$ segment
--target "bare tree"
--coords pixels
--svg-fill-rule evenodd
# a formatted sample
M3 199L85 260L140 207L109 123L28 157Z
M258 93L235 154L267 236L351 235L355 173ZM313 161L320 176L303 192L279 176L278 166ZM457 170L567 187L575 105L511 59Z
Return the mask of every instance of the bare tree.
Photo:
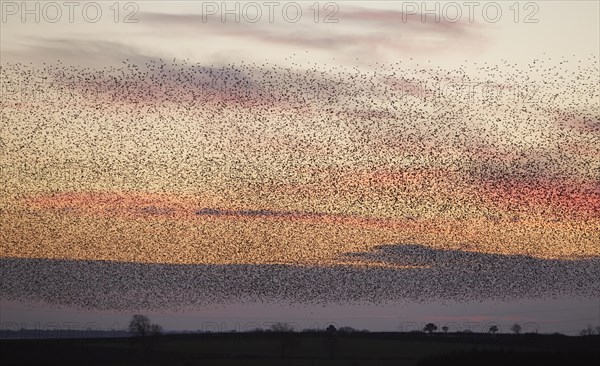
M520 334L522 329L521 325L520 325L517 323L516 323L511 326L510 330L516 335Z
M592 324L588 324L585 328L580 331L580 336L590 336L596 334L596 332Z
M271 324L271 329L273 332L280 333L290 333L295 331L293 330L295 330L293 326L287 323L286 323L279 322L272 325Z
M296 343L296 338L294 334L293 334L295 330L293 326L288 323L279 322L271 325L271 330L273 333L277 333L280 349L280 354L281 358L285 358L289 349Z
M162 335L163 331L163 327L161 325L157 324L152 324L150 328L150 335L154 337L156 337Z
M495 335L498 331L499 330L498 326L494 325L491 325L489 329L489 333L492 333L490 334Z
M137 337L143 338L150 334L152 329L151 330L152 325L151 325L149 317L144 315L136 314L132 317L128 327L130 332Z
M423 330L431 334L439 328L433 323L427 323Z
M148 316L139 314L134 314L130 322L128 327L130 332L134 335L134 340L140 340L142 344L145 348L153 348L157 344L159 336L163 333L163 328L158 324L152 324Z

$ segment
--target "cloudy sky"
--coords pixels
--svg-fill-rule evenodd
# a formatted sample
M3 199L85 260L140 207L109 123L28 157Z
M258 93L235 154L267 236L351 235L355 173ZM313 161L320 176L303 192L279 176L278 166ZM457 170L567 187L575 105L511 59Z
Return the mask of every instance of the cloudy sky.
M422 7L420 2L376 1L367 3L358 1L334 2L325 9L326 2L320 3L318 13L311 2L279 3L270 7L260 2L250 6L243 2L233 2L225 7L218 2L180 1L170 2L168 7L161 1L134 2L126 8L122 2L118 11L101 2L96 6L76 6L71 9L65 6L46 8L40 3L37 23L33 4L28 7L35 14L25 14L20 4L17 8L10 2L3 2L3 62L35 62L58 59L80 64L95 64L120 63L123 58L178 58L206 64L225 64L237 61L308 65L314 63L336 66L361 65L377 62L420 60L445 65L455 65L463 62L488 61L496 62L503 58L513 61L530 61L543 55L550 57L597 54L598 32L598 4L593 1L552 1L524 3L517 8L507 3L482 2L472 6L449 2L434 2Z
M170 329L201 329L206 321L234 327L235 322L297 321L303 328L329 320L371 329L392 330L429 320L466 327L464 322L533 323L542 331L576 332L588 323L599 323L600 181L599 3L595 1L485 2L470 7L460 2L323 2L229 3L197 1L93 2L73 6L2 1L2 84L0 236L2 319L4 325L98 320L106 327L127 318L133 310L151 313Z

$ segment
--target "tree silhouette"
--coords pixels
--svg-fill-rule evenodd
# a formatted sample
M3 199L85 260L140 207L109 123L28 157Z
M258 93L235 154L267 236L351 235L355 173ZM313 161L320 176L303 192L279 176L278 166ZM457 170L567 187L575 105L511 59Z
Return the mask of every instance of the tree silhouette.
M579 334L581 335L579 336L590 336L596 334L596 332L593 326L594 325L588 324L586 328L582 329Z
M289 333L294 332L294 328L291 324L279 322L271 325L271 329L273 332L280 333Z
M510 329L515 335L517 335L521 333L522 327L517 323L516 323L512 325Z
M294 334L295 330L293 326L287 323L278 322L270 326L273 333L277 333L280 349L280 357L285 358L290 347L294 345L297 339Z
M152 328L149 317L144 315L134 314L130 322L128 327L130 332L137 337L142 338L146 337L147 335L151 334Z
M162 326L156 324L152 324L148 316L139 314L134 314L128 326L129 331L134 335L134 339L141 340L142 344L145 348L150 348L154 347L158 340L158 337L162 334L163 330Z
M445 334L447 334L448 330L449 330L448 326L443 326L442 329Z
M338 333L336 327L333 325L329 325L326 329L325 334L326 336L324 340L326 346L329 352L330 358L333 358L336 349L337 349L339 342Z
M494 325L491 325L489 329L489 333L493 334L493 335L497 333L499 329L498 326Z
M424 327L424 331L429 332L427 333L431 334L438 329L436 325L433 323L429 323Z
M158 324L152 324L150 328L150 335L154 337L160 336L163 332L163 327Z

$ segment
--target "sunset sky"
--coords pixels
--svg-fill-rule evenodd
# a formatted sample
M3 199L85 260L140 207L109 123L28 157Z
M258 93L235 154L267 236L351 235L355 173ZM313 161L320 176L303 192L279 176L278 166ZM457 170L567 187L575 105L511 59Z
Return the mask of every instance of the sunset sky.
M473 9L441 2L379 2L320 2L318 15L312 2L278 3L271 16L263 3L228 2L239 15L225 15L222 2L175 1L120 2L118 15L108 1L85 13L77 6L70 21L68 8L48 8L39 1L39 16L22 14L22 2L2 2L1 46L2 110L0 126L0 240L2 325L97 320L107 327L137 311L151 313L168 329L201 329L203 322L233 322L296 321L304 327L329 319L362 328L388 330L428 320L464 326L465 322L536 323L540 331L574 333L589 323L599 324L600 262L600 9L597 1L545 1L521 3L517 14L512 2L498 2L498 9L483 1Z

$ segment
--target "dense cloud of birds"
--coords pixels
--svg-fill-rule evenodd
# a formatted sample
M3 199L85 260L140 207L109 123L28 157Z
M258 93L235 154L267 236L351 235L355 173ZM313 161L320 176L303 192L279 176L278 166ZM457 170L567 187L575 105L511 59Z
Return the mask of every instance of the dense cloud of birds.
M368 68L234 63L220 66L157 59L96 69L55 63L46 65L4 64L0 70L3 88L0 136L2 197L0 201L0 295L6 299L23 299L107 309L176 307L236 301L343 302L449 299L460 300L597 295L600 286L600 71L597 56L539 60L526 64L470 64L450 71L438 66L403 66L403 62L375 64Z
M172 309L191 309L200 306L234 303L275 303L310 305L404 302L459 301L506 301L539 298L592 297L599 292L600 261L596 258L574 261L546 260L523 256L508 256L456 251L437 251L418 245L389 245L378 249L376 254L368 254L387 261L410 263L415 267L396 269L379 266L360 268L342 265L306 267L280 264L268 265L261 264L197 265L124 263L105 261L83 261L1 258L2 294L5 299L35 301L91 309L115 310ZM355 256L366 255L358 252Z

